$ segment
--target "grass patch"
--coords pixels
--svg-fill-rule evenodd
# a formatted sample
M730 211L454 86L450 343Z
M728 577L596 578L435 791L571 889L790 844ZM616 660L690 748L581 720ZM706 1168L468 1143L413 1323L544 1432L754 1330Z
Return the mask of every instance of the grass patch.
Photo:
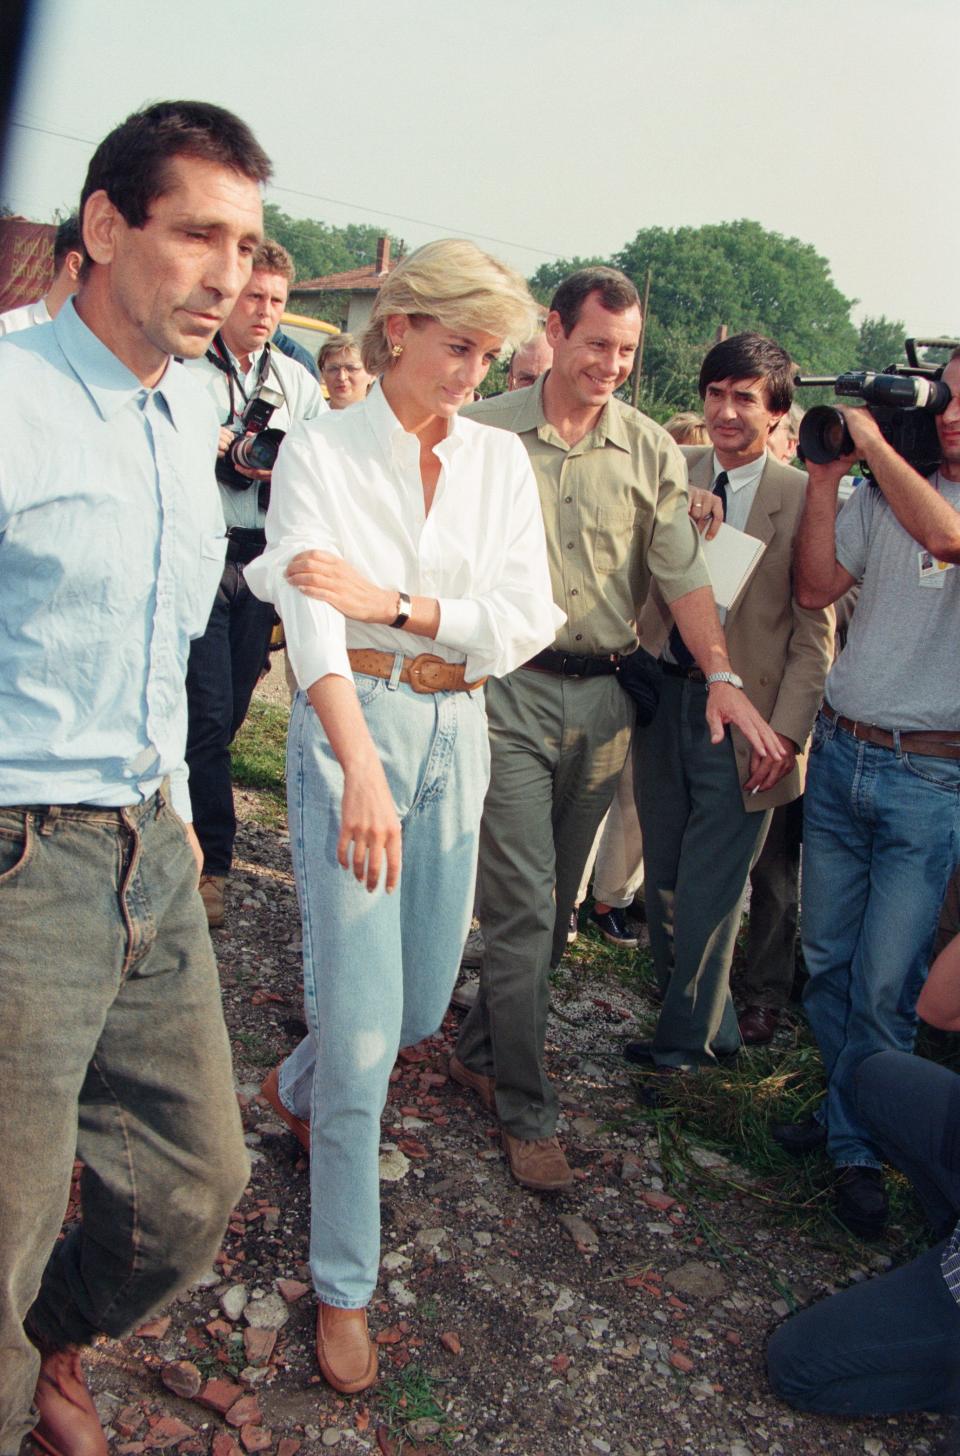
M424 1440L450 1446L457 1430L452 1425L448 1411L437 1398L436 1390L442 1383L438 1378L430 1375L418 1364L411 1364L395 1377L382 1383L378 1394L381 1412L391 1437L401 1452L408 1440L419 1444ZM411 1425L419 1421L432 1422L437 1427L427 1436L410 1431Z
M247 717L231 747L232 778L236 785L258 791L261 797L258 806L257 821L267 828L282 829L286 823L285 755L289 712L285 708L255 700L251 704Z

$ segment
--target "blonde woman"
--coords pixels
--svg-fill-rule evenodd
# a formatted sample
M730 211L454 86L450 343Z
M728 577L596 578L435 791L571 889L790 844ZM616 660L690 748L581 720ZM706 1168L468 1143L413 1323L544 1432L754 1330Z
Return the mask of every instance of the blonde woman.
M317 358L317 366L328 395L330 408L334 410L344 409L365 398L374 378L364 367L359 348L353 336L347 332L328 339L320 349Z
M310 1150L312 1210L310 1263L318 1298L317 1347L321 1371L333 1387L348 1394L372 1384L378 1368L364 1313L378 1277L380 1116L397 1050L437 1031L449 1000L472 907L478 831L489 766L482 680L507 673L554 639L562 615L552 601L539 499L526 453L516 436L457 417L497 356L534 333L535 307L519 276L465 241L431 243L403 260L384 283L362 343L363 366L379 379L364 402L290 432L280 454L267 526L268 551L247 573L252 586L281 610L300 691L292 712L288 751L288 793L293 859L302 915L308 1036L264 1085L267 1098Z

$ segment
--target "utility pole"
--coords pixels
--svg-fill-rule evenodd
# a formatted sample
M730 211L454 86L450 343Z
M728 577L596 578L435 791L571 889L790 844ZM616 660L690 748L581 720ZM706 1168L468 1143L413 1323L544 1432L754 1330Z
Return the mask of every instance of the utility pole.
M645 338L647 324L649 299L651 283L651 269L648 265L646 272L642 308L641 328L634 368L631 401L633 407L637 409L642 373Z

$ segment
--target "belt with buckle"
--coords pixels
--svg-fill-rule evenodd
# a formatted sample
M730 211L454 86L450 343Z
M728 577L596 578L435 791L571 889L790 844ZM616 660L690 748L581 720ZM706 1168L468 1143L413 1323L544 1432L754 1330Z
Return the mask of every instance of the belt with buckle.
M581 655L562 652L554 649L545 649L523 664L523 668L563 676L586 678L599 675L608 675L616 673L619 669L620 653L613 653L600 656Z
M917 755L960 760L960 732L916 730L911 730L897 734L900 751ZM891 731L850 719L837 713L828 703L824 702L822 706L823 715L837 726L858 740L893 750L897 748L897 742Z
M415 692L425 694L446 691L475 691L486 683L486 675L471 682L466 680L464 665L449 662L434 654L423 653L413 658L404 657L398 681L410 684ZM353 671L362 675L388 679L393 677L396 659L394 654L371 649L348 649L348 657Z

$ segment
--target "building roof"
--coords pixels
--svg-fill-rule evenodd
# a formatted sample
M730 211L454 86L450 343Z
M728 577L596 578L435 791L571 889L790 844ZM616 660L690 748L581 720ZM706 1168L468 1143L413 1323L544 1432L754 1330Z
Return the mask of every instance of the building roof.
M392 269L392 265L385 270L378 272L375 263L362 267L298 282L292 287L291 292L320 292L347 291L374 292L378 291L384 279Z

